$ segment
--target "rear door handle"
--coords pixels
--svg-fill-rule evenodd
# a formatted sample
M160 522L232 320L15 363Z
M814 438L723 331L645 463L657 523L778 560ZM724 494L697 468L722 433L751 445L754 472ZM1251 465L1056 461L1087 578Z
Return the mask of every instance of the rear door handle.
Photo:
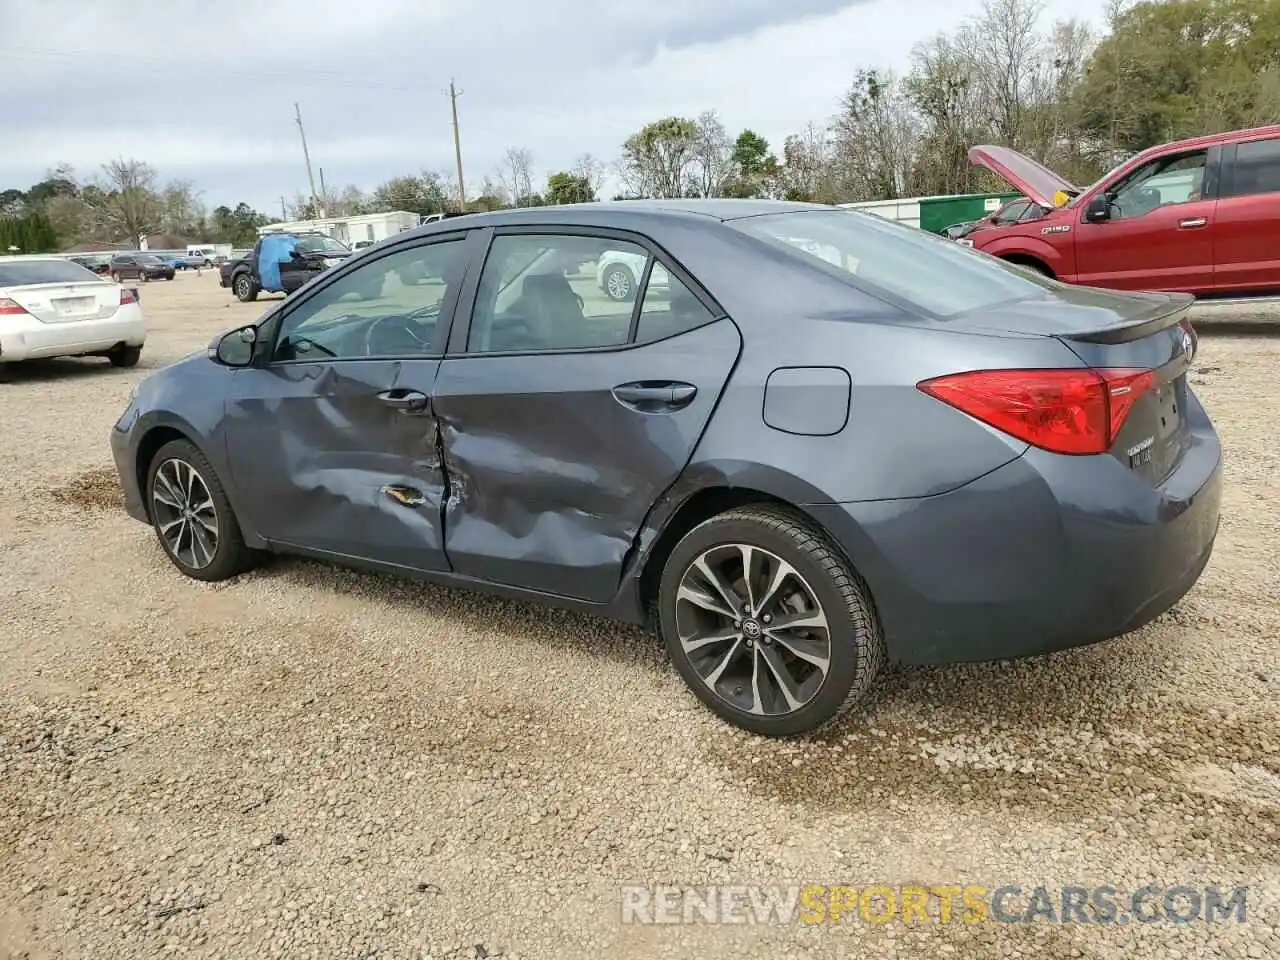
M614 397L624 404L642 409L679 408L686 406L693 400L697 392L696 386L684 382L664 381L642 381L617 385L612 390Z
M428 396L420 392L402 389L395 389L382 392L376 396L379 401L390 408L403 411L419 411L424 409L428 406L429 400Z
M1188 218L1179 221L1179 229L1193 229L1206 226L1208 222L1207 217Z

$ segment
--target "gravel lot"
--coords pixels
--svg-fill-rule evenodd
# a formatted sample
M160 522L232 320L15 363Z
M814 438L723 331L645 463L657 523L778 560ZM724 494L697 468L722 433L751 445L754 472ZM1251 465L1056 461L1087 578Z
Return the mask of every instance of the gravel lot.
M139 370L118 372L99 360L34 365L0 395L0 957L623 957L1266 957L1280 956L1280 337L1204 334L1194 381L1223 435L1228 460L1225 514L1216 554L1201 582L1176 610L1129 638L1032 662L890 673L867 704L817 741L777 743L720 725L666 669L656 640L602 621L288 560L216 588L186 580L170 567L150 533L119 510L106 437L132 382L263 309L233 301L208 273L141 288L152 333ZM1129 891L1147 884L1250 885L1248 922L1186 925L870 924L652 927L620 923L623 883L1110 885Z

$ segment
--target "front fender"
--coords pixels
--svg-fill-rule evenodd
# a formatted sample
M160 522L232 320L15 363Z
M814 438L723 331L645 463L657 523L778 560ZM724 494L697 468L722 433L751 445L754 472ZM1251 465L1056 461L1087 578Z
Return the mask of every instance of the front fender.
M1073 259L1068 253L1042 238L1024 235L994 236L980 244L975 238L975 248L992 256L1003 258L1014 256L1029 257L1040 261L1050 268L1058 278L1063 279L1075 273ZM1069 241L1069 235L1060 235L1066 237Z

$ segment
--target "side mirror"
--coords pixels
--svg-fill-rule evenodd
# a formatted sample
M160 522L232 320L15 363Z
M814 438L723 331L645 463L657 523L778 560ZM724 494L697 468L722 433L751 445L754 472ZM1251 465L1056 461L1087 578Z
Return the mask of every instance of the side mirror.
M1092 198L1087 206L1085 214L1086 218L1089 222L1101 222L1110 219L1110 211L1111 203L1110 198L1107 194L1103 193Z
M209 352L211 359L225 366L232 367L245 367L250 365L253 359L258 338L257 327L252 325L233 330L220 336L210 345Z

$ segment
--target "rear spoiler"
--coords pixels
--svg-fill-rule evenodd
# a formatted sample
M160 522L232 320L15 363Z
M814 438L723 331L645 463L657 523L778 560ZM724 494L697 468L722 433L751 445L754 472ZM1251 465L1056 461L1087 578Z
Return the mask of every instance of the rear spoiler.
M1168 294L1170 302L1158 303L1153 310L1116 324L1090 331L1061 335L1062 339L1095 344L1113 345L1135 341L1181 323L1187 319L1191 307L1197 301L1194 296L1187 294Z

